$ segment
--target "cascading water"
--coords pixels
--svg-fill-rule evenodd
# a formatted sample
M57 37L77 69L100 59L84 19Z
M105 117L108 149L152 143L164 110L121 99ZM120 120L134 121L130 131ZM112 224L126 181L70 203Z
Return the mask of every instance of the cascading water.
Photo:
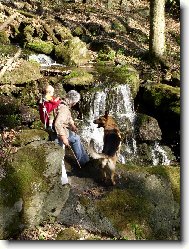
M170 161L167 156L166 152L164 150L159 144L160 143L156 142L155 143L152 149L152 153L153 165L155 166L159 164L160 166L160 164L165 165L170 165Z
M28 59L29 59L30 62L32 60L37 62L40 63L41 66L64 66L61 64L59 64L54 61L51 57L44 54L34 54L30 55Z
M81 136L87 143L87 145L92 138L95 142L95 149L97 152L101 152L103 148L103 137L104 129L102 128L97 128L97 125L92 122L99 117L99 116L104 114L105 110L106 100L106 93L104 92L97 92L92 94L91 104L89 112L89 117L85 126L83 127L82 128L82 134Z

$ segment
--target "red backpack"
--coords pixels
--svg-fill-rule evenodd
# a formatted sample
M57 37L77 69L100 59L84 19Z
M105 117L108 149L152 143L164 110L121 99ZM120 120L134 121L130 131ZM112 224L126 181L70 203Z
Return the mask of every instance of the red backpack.
M54 98L51 100L47 100L43 98L40 102L39 100L39 109L40 119L45 126L45 130L49 124L49 113L53 111L54 112L56 112L53 114L56 114L57 108L61 101L62 100L55 101Z

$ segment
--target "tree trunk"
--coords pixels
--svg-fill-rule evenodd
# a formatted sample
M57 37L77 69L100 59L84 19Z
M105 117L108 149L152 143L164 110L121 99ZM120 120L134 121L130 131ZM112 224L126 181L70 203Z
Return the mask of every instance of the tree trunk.
M150 56L151 54L152 58L162 59L163 56L165 52L165 0L150 0L150 31L149 48Z

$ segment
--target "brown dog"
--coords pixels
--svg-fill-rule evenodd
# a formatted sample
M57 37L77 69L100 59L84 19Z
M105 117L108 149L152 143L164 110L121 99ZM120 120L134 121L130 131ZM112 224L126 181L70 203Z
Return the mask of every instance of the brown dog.
M104 116L102 116L92 122L96 123L94 124L98 124L98 128L103 127L104 129L104 142L103 149L102 153L98 153L94 151L94 142L92 139L90 142L89 150L89 154L95 159L101 159L102 172L104 177L104 180L107 181L107 174L110 173L111 184L115 185L115 181L114 177L115 173L115 168L117 160L118 155L120 150L121 142L121 137L119 129L114 119L110 116L109 116L107 111L106 111Z

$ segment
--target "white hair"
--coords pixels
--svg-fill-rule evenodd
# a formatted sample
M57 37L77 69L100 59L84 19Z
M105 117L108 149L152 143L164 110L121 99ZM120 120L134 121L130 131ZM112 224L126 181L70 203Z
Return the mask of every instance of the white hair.
M77 103L80 99L80 95L77 91L73 90L71 90L66 94L66 98L68 98L71 104L73 103Z
M45 89L45 94L53 94L54 92L54 87L50 86L52 85L47 85Z

